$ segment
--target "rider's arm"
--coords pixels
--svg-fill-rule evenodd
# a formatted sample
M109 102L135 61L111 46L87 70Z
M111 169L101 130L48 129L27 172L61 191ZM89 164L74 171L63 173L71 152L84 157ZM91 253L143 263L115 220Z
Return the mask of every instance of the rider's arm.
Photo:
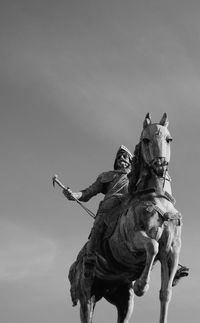
M89 201L92 197L100 193L102 193L103 188L103 184L101 180L101 175L100 175L93 184L89 186L89 187L78 192L73 192L69 189L65 189L63 190L63 194L70 200L78 199L79 200L85 202Z
M76 200L74 199L79 200L81 198L82 194L82 192L72 192L68 187L67 189L63 189L63 193L65 197L69 200Z
M101 181L101 175L100 175L93 184L89 186L89 187L85 189L80 191L81 194L82 192L81 198L80 196L79 200L85 202L89 201L92 197L100 193L102 193L103 187L103 183Z

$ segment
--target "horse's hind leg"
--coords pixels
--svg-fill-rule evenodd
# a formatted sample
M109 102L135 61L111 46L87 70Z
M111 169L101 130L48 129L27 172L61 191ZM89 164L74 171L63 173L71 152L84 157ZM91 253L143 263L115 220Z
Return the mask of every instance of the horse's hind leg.
M105 297L109 302L116 306L118 315L118 318L117 323L128 323L131 317L133 311L134 303L134 294L133 290L132 285L128 284L121 286L115 290L115 292Z
M156 256L158 252L158 248L159 246L157 241L151 238L143 231L137 231L135 235L134 243L135 245L138 249L145 249L146 253L146 262L145 267L139 279L137 279L134 285L134 291L137 296L141 296L147 291L149 287L150 275L153 264Z
M133 311L134 303L134 293L132 288L124 292L123 294L119 293L118 298L119 296L119 302L116 303L116 305L118 313L118 319L117 323L128 323L131 317Z
M95 298L93 295L89 300L86 301L80 300L80 315L81 323L92 323L93 316L95 305L96 305Z

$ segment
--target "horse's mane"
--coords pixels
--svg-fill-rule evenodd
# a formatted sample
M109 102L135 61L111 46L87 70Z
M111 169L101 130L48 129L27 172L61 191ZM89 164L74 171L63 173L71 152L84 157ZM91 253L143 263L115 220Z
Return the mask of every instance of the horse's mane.
M141 163L141 142L139 142L135 147L133 158L132 157L131 169L130 173L128 175L129 182L128 191L131 196L135 190L136 192L136 185L139 179Z

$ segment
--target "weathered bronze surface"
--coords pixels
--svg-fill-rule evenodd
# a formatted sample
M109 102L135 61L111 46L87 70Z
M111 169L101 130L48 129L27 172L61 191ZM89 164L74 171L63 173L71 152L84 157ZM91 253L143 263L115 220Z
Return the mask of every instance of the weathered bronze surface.
M93 277L86 277L84 267L88 254L87 243L81 250L76 260L72 265L69 272L69 279L71 283L71 294L74 305L79 301L80 305L80 318L82 323L91 323L95 305L102 297L116 306L118 314L118 323L128 323L133 311L133 301L134 295L141 296L148 291L151 271L157 261L161 262L161 285L159 297L160 301L160 318L159 323L167 323L168 306L171 299L173 283L178 266L179 256L181 245L181 237L182 217L175 207L171 189L171 181L168 171L170 159L170 143L172 139L168 129L168 119L165 113L159 123L152 123L148 113L143 125L140 142L136 147L132 163L132 169L129 175L129 190L122 199L120 204L111 208L104 218L103 235L99 241L95 254L96 256Z

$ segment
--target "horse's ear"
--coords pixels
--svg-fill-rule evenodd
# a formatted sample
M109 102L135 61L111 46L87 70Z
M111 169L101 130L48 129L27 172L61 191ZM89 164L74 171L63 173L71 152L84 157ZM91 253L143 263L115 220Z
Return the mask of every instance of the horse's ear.
M164 113L162 118L161 119L160 124L159 122L160 125L168 127L169 123L167 114L165 113Z
M151 118L150 113L147 113L147 114L143 123L143 128L145 128L149 125L151 124Z

